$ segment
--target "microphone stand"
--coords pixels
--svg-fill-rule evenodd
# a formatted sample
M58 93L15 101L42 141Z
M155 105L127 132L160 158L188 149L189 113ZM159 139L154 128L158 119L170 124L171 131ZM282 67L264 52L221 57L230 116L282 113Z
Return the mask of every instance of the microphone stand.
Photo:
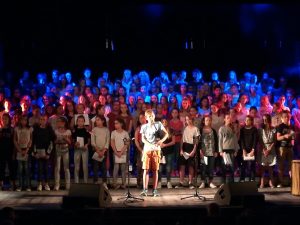
M197 158L198 151L196 151L194 159L195 163L194 161L195 166L194 164L195 183L196 183L195 192L194 194L186 197L182 197L181 200L189 198L195 197L203 201L206 201L206 198L204 196L200 195L199 196L197 181L198 174L197 171L198 167L197 169L198 165L198 156Z
M130 165L130 146L131 140L135 139L134 138L127 140L126 138L123 140L126 145L129 141L129 143L128 147L127 160L126 159L128 165L127 166L127 194L126 192L125 197L118 198L117 200L121 200L124 199L123 203L126 204L127 202L131 203L135 201L144 201L144 199L143 198L135 197L130 193L130 187L129 189L130 183Z

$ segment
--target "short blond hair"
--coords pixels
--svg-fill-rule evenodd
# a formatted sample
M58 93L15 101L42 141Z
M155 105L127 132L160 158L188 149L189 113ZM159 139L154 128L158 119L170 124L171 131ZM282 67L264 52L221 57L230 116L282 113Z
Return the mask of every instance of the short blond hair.
M153 110L151 109L147 109L145 112L145 116L149 115L154 114Z

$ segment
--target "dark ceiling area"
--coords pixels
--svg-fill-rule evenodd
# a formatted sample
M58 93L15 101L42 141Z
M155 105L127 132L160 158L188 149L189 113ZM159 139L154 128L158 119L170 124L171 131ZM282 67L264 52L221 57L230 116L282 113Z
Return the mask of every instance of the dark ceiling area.
M61 1L9 2L1 10L1 42L4 68L8 70L21 70L25 68L45 71L55 67L64 70L80 71L87 66L94 68L100 71L107 70L117 71L127 66L139 69L145 68L150 70L191 68L198 67L206 71L219 70L226 70L230 68L245 70L253 70L278 69L295 64L298 58L298 43L300 39L299 25L300 21L299 14L300 5L296 4L227 4L215 3L207 4L191 2L159 3L124 3L120 4L97 1L91 2L65 1Z

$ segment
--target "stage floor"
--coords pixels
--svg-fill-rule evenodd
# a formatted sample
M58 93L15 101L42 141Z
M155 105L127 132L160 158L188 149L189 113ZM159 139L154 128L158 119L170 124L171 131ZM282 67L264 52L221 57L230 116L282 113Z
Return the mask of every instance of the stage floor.
M125 196L128 190L108 190L112 197L112 201L110 207L114 208L131 207L145 208L146 207L188 207L204 207L208 204L214 202L213 198L218 189L219 188L213 189L207 188L203 189L199 189L199 194L205 197L207 201L203 201L195 197L193 197L181 200L181 198L193 195L195 194L195 189L190 190L186 188L180 189L171 189L163 188L159 189L160 197L152 197L151 194L152 190L149 188L150 196L143 197L144 201L137 201L124 204L124 199L119 199ZM69 192L61 190L62 191L47 191L37 192L39 191L24 192L0 191L0 207L8 206L23 210L30 209L46 210L53 209L61 209L63 196L67 196ZM270 203L281 206L300 206L300 196L291 195L291 191L289 187L284 188L276 188L272 189L270 188L258 189L258 191L264 194L266 203ZM135 197L139 197L141 190L136 188L130 188L130 193Z

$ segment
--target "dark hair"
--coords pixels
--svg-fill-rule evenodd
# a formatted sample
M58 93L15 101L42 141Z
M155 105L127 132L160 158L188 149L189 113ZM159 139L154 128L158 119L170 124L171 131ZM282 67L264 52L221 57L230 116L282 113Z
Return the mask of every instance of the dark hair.
M58 120L62 122L64 122L65 126L63 127L66 129L68 129L68 121L66 117L64 116L60 116Z
M107 127L107 122L105 117L101 115L96 115L95 118L94 126L96 126L96 118L98 118L103 122L103 126L106 127Z
M25 126L28 128L30 127L29 124L29 120L27 116L23 115L21 115L21 118L20 116L18 127L21 128L21 123L22 119L26 119L27 122Z
M2 119L4 117L8 117L9 119L9 125L8 125L10 128L11 124L11 118L9 114L8 113L4 113L2 116Z
M119 117L114 120L120 123L122 128L125 129L125 123L123 118Z
M139 119L141 115L145 116L145 114L146 113L143 112L139 113L139 114L137 122L137 127L141 125L142 125L139 120Z
M251 120L252 124L254 120L254 118L252 116L248 115L245 117L248 118Z
M78 121L78 119L83 119L85 122L85 117L83 115L79 115L76 120L76 124Z
M258 111L257 110L257 107L255 106L251 106L249 110L249 111L254 110Z
M270 114L264 114L263 117L266 117L267 123L270 124L271 127L272 119ZM264 123L262 125L263 130L264 129L266 128L266 127Z

